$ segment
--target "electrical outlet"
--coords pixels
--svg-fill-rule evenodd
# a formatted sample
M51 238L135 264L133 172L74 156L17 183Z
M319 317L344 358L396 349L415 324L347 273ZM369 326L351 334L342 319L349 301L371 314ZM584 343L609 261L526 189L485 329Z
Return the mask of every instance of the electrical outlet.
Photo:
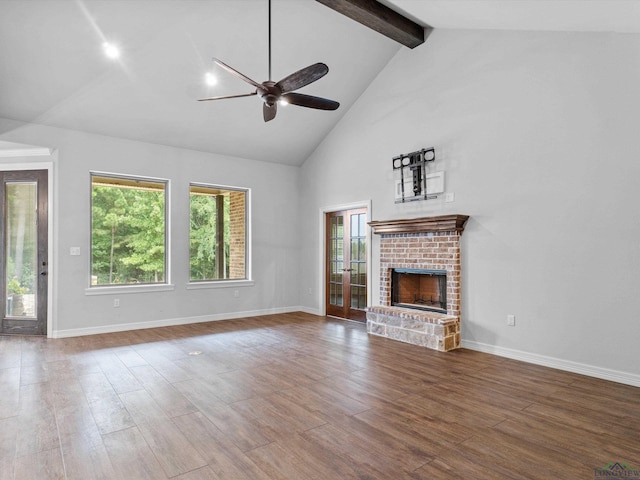
M447 202L454 202L455 200L455 193L453 192L447 192L446 194L445 192L444 201Z
M114 299L113 302L113 307L115 308L119 308L120 306L120 300L118 299Z
M312 295L312 288L308 288L308 295Z
M511 315L507 315L507 326L515 326L515 315L509 314Z
M73 256L79 256L80 254L80 247L70 247L70 255Z
M238 298L240 295L239 290L234 290L234 297Z

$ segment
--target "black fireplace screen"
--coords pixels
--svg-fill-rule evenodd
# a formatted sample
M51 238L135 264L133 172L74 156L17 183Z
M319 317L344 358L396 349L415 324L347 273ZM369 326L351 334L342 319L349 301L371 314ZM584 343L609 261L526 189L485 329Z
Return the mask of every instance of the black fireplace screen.
M446 295L446 270L404 269L393 269L391 279L391 302L392 306L397 306L437 312L446 313L447 304Z

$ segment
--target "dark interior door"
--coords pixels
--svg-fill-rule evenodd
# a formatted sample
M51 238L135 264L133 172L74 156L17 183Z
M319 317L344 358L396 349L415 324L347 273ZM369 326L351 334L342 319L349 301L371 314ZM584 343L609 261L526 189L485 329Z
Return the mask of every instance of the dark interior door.
M0 198L2 202L2 215L0 215L0 309L1 315L0 334L14 334L45 335L47 331L47 274L48 256L47 231L48 227L47 170L31 170L29 171L10 171L0 172Z
M326 314L348 319L364 321L366 317L367 295L367 262L366 226L367 212L365 208L326 213Z

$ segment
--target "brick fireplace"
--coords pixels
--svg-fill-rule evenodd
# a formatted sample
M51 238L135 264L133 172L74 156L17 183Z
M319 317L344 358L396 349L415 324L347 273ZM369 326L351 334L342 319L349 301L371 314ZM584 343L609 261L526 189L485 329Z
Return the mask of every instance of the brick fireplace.
M381 235L380 250L380 305L369 307L367 314L367 331L372 334L427 347L441 351L448 351L460 347L461 280L460 239L468 216L463 215L447 215L432 217L385 221L373 221L369 223L374 233ZM446 312L428 311L418 307L414 308L392 305L391 285L394 269L410 271L441 271L446 273Z

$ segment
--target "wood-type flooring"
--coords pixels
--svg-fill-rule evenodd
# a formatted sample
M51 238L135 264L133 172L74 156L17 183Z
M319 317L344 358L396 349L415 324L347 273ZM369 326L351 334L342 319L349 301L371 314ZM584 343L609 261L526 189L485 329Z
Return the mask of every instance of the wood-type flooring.
M0 336L0 479L33 480L66 479L238 480L459 479L595 479L595 470L614 462L640 469L640 388L609 382L464 349L443 353L368 335L362 324L299 313L293 313L64 339Z

